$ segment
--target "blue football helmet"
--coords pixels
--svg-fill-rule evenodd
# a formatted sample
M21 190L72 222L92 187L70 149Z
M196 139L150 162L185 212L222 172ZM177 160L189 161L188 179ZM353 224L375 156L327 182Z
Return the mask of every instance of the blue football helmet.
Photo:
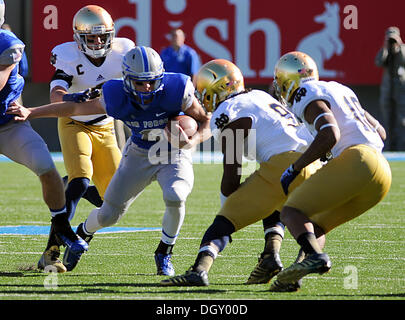
M149 47L137 46L128 52L127 52L123 59L122 68L123 68L124 88L127 92L135 96L137 102L143 105L147 105L151 103L155 94L160 90L162 90L163 86L162 80L164 75L163 63L159 54L153 49ZM143 92L136 90L135 83L142 81L149 81L153 90L147 92Z

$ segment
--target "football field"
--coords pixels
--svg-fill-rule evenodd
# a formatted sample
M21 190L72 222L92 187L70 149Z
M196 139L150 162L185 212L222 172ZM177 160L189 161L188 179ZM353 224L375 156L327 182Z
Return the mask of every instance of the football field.
M210 287L160 287L159 283L164 277L155 275L156 270L153 255L160 238L160 230L164 207L161 190L156 182L149 186L115 227L120 227L110 232L97 234L92 241L88 252L83 256L75 270L64 274L44 273L34 268L46 245L47 234L43 232L44 226L49 226L50 215L42 199L39 181L27 168L10 162L0 162L1 182L0 189L0 300L165 300L309 300L396 300L405 298L405 162L392 161L393 182L390 192L381 203L358 218L332 231L328 236L325 250L332 260L332 270L326 275L310 275L304 279L302 289L295 293L272 293L268 291L269 285L244 285L263 248L264 243L261 221L234 234L233 240L218 257L209 274ZM223 166L219 164L195 164L195 185L187 203L187 214L174 251L173 263L177 273L184 273L194 261L203 234L212 221L219 207L219 185ZM281 257L285 267L292 263L298 250L298 246L287 230L281 251ZM85 220L93 207L82 198L72 223L73 227ZM22 233L7 230L6 226L27 226ZM61 176L65 173L62 162L57 162Z

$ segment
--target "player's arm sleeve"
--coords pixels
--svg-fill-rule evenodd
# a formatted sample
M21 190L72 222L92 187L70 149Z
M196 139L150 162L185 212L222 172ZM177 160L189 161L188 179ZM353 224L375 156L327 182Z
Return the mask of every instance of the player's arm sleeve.
M26 77L28 74L29 68L28 64L28 60L25 52L23 52L23 54L22 58L19 63L19 73L22 77Z
M0 65L9 65L16 64L20 62L22 58L24 50L24 46L22 45L17 44L15 45L10 47L2 52L0 56Z
M62 70L61 69L57 69L54 74L51 80L50 86L50 90L57 86L63 87L67 92L68 90L72 84L73 76L69 75Z

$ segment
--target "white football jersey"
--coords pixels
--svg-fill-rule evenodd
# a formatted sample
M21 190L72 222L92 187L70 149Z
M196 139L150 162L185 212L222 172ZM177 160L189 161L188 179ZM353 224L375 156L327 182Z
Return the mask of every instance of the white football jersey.
M260 90L252 90L251 92L239 94L222 102L213 114L210 123L211 130L215 139L218 140L224 127L230 123L238 119L247 117L252 120L252 124L249 136L244 141L244 156L249 159L255 159L259 163L267 161L271 156L289 151L294 151L303 152L312 141L312 137L306 128L298 122L294 115L269 94Z
M122 60L126 53L135 46L134 42L126 38L114 38L113 42L112 49L106 57L102 65L98 67L91 63L85 55L80 51L76 42L68 42L58 45L52 50L51 63L57 70L61 70L50 83L50 91L56 86L60 86L64 88L70 93L74 93L98 86L109 80L122 77ZM86 122L100 117L100 114L96 115L74 116L70 118L80 121ZM111 122L113 119L109 117L106 119L96 124L101 125Z
M384 145L378 133L367 120L365 116L365 112L354 92L348 87L333 81L329 82L312 80L310 81L304 81L298 90L293 102L292 110L296 116L302 120L314 137L317 133L313 124L309 124L305 121L304 116L305 109L309 103L315 100L326 100L329 104L332 112L337 122L340 132L341 138L331 150L333 156L337 157L342 151L351 146L359 144L363 144L371 146L380 151L381 151Z

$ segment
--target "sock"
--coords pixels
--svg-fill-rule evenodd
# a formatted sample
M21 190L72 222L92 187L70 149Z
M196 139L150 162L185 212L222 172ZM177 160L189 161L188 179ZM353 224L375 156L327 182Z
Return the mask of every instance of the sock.
M79 200L81 199L89 185L89 179L85 178L74 178L74 179L70 181L67 187L65 192L66 200L66 205L67 211L69 214L69 221L73 219Z
M283 239L283 238L279 233L271 232L272 233L267 233L265 239L265 246L263 252L264 256L266 254L278 254L280 251L281 246Z
M179 233L184 220L185 214L185 204L182 200L177 202L165 200L166 207L164 215L162 221L162 231L161 240L165 243L173 245L175 243Z
M155 254L161 253L166 255L168 254L172 254L172 250L174 245L172 244L167 244L162 241L160 241L160 242L156 250L155 249Z
M58 233L62 234L70 240L72 241L76 241L77 237L75 233L72 229L69 222L67 212L63 212L65 213L60 213L52 217L51 221L52 225L51 224L52 235L56 235L56 239Z
M280 217L280 212L276 210L269 216L262 220L264 230L265 240L265 244L264 249L262 255L279 253L284 236L284 231L285 227L283 223L281 222Z
M93 209L87 219L84 223L83 228L84 229L86 233L93 234L100 229L104 227L102 226L101 226L98 220L98 213L100 209L98 208L94 209Z
M296 259L295 262L298 263L304 260L305 259L305 255L306 255L302 248L301 247L299 251Z
M65 214L67 210L66 211L66 206L61 207L63 208L55 209L49 208L50 212L51 212L51 216L54 217L59 214Z
M212 256L209 251L202 251L201 253L200 251L193 266L193 270L197 272L205 271L208 273L215 259L213 254Z
M55 246L55 245L59 247L60 245L56 237L55 230L54 232L54 227L51 223L51 226L48 238L47 247L46 245L45 251L49 249L51 248L49 247Z
M93 234L90 233L86 231L84 224L85 223L83 223L79 225L76 232L82 239L88 243L90 243L90 242L92 238Z
M322 253L322 252L317 241L315 234L311 232L306 232L297 237L297 242L301 247L302 249L307 255L315 253Z
M92 204L97 207L101 207L101 206L103 203L103 201L97 189L94 185L90 185L92 186L88 186L87 190L85 192L82 197L88 201Z

